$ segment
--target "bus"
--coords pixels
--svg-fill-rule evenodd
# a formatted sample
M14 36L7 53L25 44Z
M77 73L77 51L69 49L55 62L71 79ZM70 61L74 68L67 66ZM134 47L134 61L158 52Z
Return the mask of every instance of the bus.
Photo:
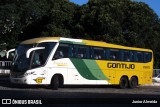
M148 49L139 48L123 46L99 41L88 40L78 39L59 37L44 37L40 38L36 38L28 40L21 42L15 50L15 56L12 65L11 70L10 79L12 83L20 84L35 85L45 85L50 86L54 89L58 89L64 85L117 85L122 89L127 88L134 88L139 85L148 84L152 84L153 62L153 54L152 50Z
M5 50L1 51L0 54L0 75L2 75L9 76L10 72L10 66L11 66L14 55L14 51L15 50L11 49L7 51Z

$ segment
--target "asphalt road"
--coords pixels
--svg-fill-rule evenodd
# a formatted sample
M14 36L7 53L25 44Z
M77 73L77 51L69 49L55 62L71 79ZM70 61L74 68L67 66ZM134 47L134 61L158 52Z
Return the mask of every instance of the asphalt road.
M0 98L2 99L6 98L15 99L44 99L46 102L51 103L51 104L56 102L61 103L76 102L80 103L84 102L95 103L99 102L100 103L126 103L128 99L130 104L135 98L135 100L140 99L144 100L146 99L159 101L157 102L160 103L160 86L140 86L134 89L119 89L119 87L115 86L66 86L57 90L53 90L45 86L27 86L13 85L9 82L8 78L2 77L0 79ZM46 100L47 98L47 102Z

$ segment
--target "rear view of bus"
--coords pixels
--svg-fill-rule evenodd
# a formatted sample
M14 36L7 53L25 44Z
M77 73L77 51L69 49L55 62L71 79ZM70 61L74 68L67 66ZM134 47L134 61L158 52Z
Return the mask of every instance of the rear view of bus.
M45 85L49 85L53 87L51 88L57 89L63 85L118 85L122 88L134 88L139 85L146 84L152 84L153 60L153 54L152 50L140 48L122 46L120 45L110 44L103 42L87 40L56 37L46 37L44 38L38 38L27 40L23 42L17 47L16 52L11 71L10 79L12 83L20 84Z

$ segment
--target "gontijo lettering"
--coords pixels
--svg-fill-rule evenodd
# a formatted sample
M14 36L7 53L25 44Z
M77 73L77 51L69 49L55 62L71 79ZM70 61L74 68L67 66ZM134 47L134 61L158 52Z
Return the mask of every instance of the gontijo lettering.
M129 69L135 69L135 64L131 64L119 63L107 63L107 67L110 68L116 68Z

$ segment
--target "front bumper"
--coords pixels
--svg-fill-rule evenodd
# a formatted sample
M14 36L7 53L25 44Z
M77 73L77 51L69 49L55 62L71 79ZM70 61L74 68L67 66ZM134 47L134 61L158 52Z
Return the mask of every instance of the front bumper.
M21 78L16 78L10 77L10 81L11 83L20 84L30 84L29 80L28 82L27 79L25 77Z

